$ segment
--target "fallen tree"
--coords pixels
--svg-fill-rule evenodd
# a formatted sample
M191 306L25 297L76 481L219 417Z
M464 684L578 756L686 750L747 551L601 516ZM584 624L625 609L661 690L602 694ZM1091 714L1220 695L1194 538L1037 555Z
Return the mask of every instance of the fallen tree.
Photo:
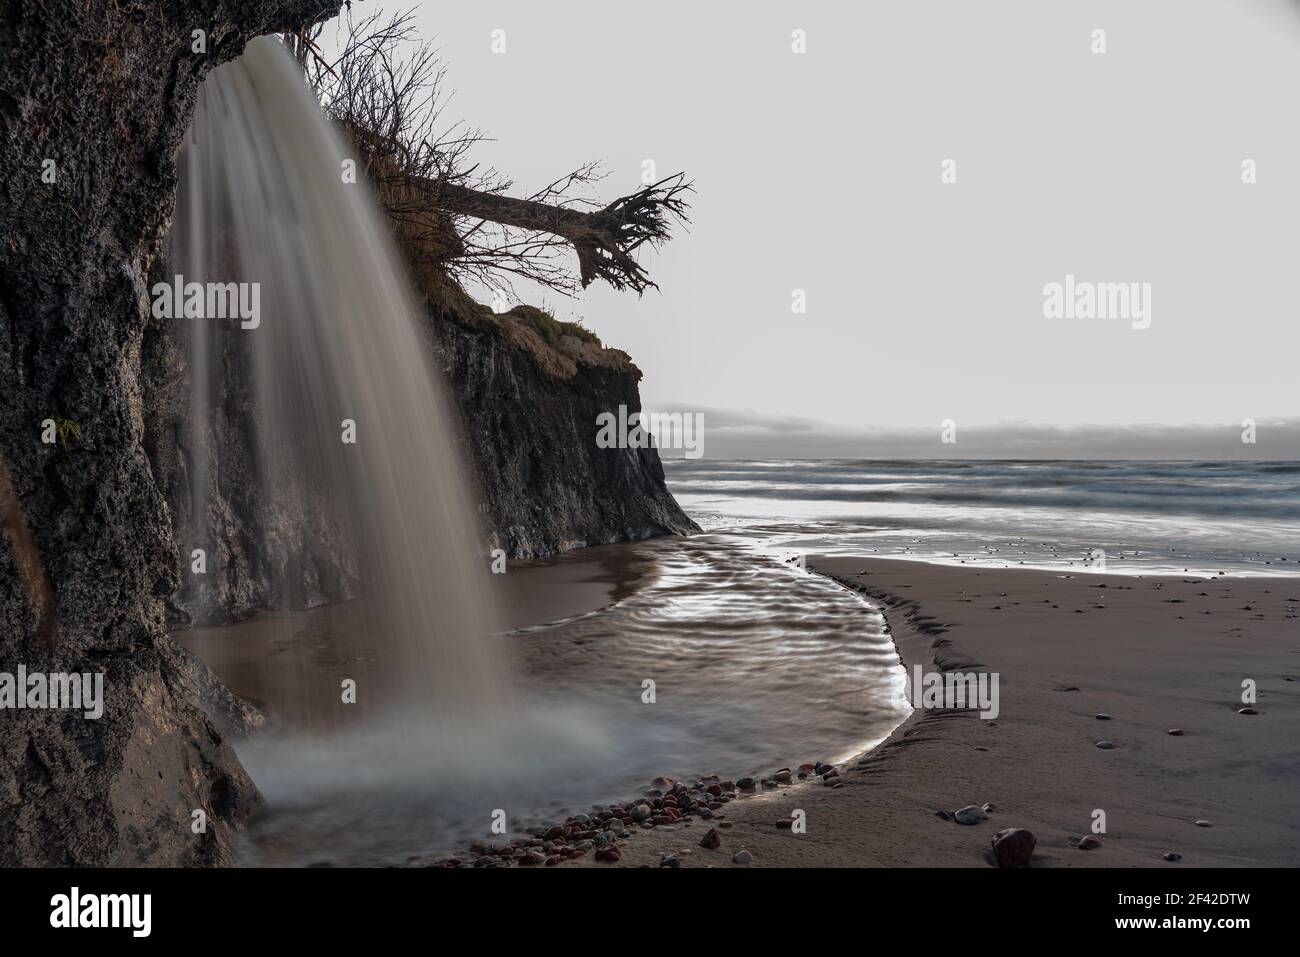
M591 212L462 186L452 181L410 177L411 187L422 192L432 206L450 213L536 233L546 233L570 243L578 256L580 285L584 288L599 278L619 290L630 288L640 294L647 288L657 288L634 255L644 245L656 246L670 237L670 217L686 220L688 207L683 196L692 189L681 172L627 196L620 197L602 209Z
M346 20L347 39L336 61L325 62L315 41L320 30L286 37L291 51L318 92L324 108L356 144L388 214L406 234L408 250L425 257L455 276L476 279L491 289L508 285L510 276L524 278L568 295L600 279L618 290L631 289L640 294L656 286L637 257L644 247L654 248L670 238L673 223L688 223L691 184L680 172L604 204L582 193L605 176L597 162L572 170L534 194L522 197L509 196L513 184L494 170L469 162L470 149L485 138L482 131L457 122L443 127L440 119L446 102L440 90L446 74L430 42L417 37L411 12L385 18L374 12L358 21ZM569 249L576 253L577 273L562 257Z

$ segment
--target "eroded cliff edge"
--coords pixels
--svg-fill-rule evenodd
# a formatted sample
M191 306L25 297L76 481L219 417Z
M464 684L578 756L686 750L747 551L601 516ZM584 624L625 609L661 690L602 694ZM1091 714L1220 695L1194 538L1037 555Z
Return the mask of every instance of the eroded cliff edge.
M596 444L597 416L626 407L629 414L641 411L638 384L642 373L625 353L566 333L560 324L551 347L518 311L499 316L482 309L437 310L432 325L436 345L464 420L464 437L471 451L486 510L486 526L495 545L517 558L542 557L572 548L699 531L666 489L663 467L655 448L600 449Z

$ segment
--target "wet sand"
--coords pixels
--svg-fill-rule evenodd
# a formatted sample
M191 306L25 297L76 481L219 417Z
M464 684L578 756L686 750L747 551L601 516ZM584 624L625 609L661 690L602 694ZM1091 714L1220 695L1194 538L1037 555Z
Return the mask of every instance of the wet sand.
M623 845L620 866L658 865L663 854L674 854L684 866L730 866L738 849L750 850L754 866L990 866L989 839L1001 827L1029 828L1038 839L1031 866L1293 866L1300 862L1300 680L1300 578L1149 577L942 566L897 560L829 558L810 560L810 566L870 595L886 613L904 665L998 672L1001 714L988 722L969 712L916 710L882 746L843 767L843 786L833 790L814 780L731 801L723 809L722 847L709 851L698 846L709 825L700 820L672 831L639 831ZM970 827L943 820L935 811L993 803L988 820ZM1091 830L1095 810L1104 811L1106 828L1094 850L1074 846ZM1257 714L1240 714L1243 679L1258 684ZM796 808L806 812L806 834L775 827ZM824 755L790 755L788 766L825 759ZM1177 864L1161 859L1168 851L1183 855ZM583 859L576 866L610 866Z

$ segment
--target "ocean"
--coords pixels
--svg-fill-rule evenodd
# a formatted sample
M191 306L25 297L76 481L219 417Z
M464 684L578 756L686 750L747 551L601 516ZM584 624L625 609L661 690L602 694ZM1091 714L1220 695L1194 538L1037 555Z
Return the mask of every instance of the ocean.
M1300 575L1300 462L909 461L831 460L729 461L677 460L664 462L669 487L681 505L706 531L739 533L772 547L826 554L857 554L951 564L983 564L1126 574Z

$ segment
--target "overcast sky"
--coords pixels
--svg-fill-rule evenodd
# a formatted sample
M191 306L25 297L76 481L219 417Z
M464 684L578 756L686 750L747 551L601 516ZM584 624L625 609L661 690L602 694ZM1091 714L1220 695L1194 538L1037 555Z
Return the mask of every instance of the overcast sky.
M684 168L697 184L694 224L646 262L662 290L641 298L593 286L579 302L545 296L561 318L580 318L608 343L628 350L643 371L646 404L801 418L842 427L935 430L945 418L967 427L1026 421L1051 429L1086 424L1221 425L1294 416L1300 329L1293 277L1300 254L1300 126L1294 119L1300 76L1300 16L1289 0L1123 0L1119 2L655 2L497 0L491 3L423 3L419 22L441 48L456 95L446 115L466 118L496 138L476 155L532 190L588 159L604 159L613 175L599 188L605 199L637 188L644 159L653 159L661 176ZM1126 320L1044 318L1043 287L1069 274L1081 281L1151 283L1150 328L1136 329ZM790 313L794 289L807 290L807 314ZM1243 185L1241 163L1256 160L1258 183ZM941 162L956 161L957 183L941 183ZM791 53L794 29L806 30L807 53ZM506 55L492 54L495 29L506 31ZM1105 30L1106 54L1091 53L1095 29Z

